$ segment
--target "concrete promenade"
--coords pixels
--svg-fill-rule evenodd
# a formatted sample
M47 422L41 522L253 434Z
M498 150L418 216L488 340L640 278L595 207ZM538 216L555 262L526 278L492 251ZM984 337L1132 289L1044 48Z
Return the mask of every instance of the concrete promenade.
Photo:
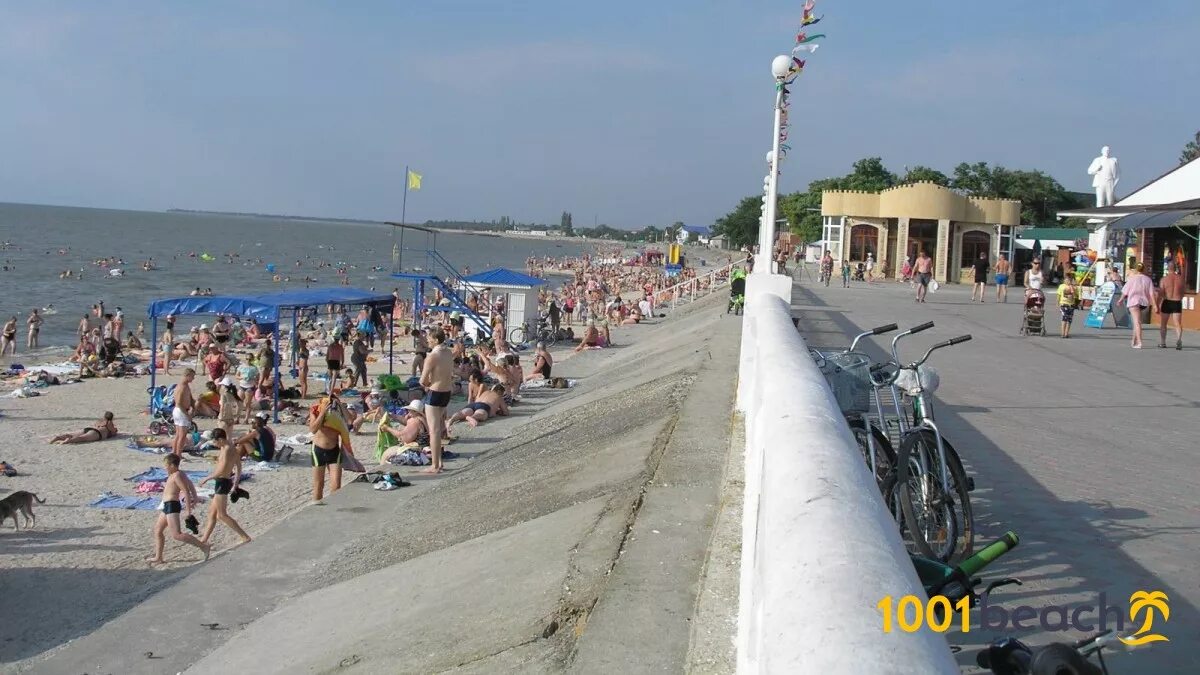
M1021 289L1010 289L1009 304L994 305L994 286L986 303L968 303L970 287L945 285L923 305L913 304L910 286L893 282L825 288L806 276L794 286L793 311L811 347L845 347L853 333L893 321L907 327L934 320L936 328L902 341L901 358L917 359L929 345L969 332L975 340L936 353L931 362L941 377L936 420L958 449L978 488L973 495L978 544L986 543L1011 528L1021 535L1021 546L984 572L987 578L1020 577L1025 585L998 589L992 600L1001 607L1098 604L1100 594L1124 616L1126 633L1139 628L1127 619L1130 592L1162 590L1170 597L1170 620L1157 617L1153 628L1171 640L1108 657L1111 673L1200 673L1200 463L1195 436L1200 429L1200 333L1185 334L1185 350L1158 349L1157 331L1145 335L1145 350L1131 350L1128 329L1086 329L1082 312L1077 313L1071 340L1057 337L1058 310L1050 309L1047 337L1019 338ZM951 644L964 646L959 658L965 672L978 672L972 665L976 648L1005 633L1036 643L1080 637L1081 633L980 629L976 612L971 633L947 635ZM880 357L890 341L880 337L866 351Z
M18 673L291 673L680 672L732 672L737 605L737 563L740 540L740 446L733 409L741 321L724 314L726 296L716 295L682 308L668 318L614 331L615 348L578 354L555 365L554 373L580 381L573 390L530 390L511 418L488 422L453 446L471 459L453 463L449 475L392 492L379 492L362 483L348 485L321 505L301 509L251 543L177 575L161 589L97 629L15 668Z

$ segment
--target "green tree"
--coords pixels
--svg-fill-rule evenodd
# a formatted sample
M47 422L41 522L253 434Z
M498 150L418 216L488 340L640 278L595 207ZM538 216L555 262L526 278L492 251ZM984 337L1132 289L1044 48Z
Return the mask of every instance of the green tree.
M725 235L731 247L737 249L756 242L759 232L760 221L762 214L762 203L760 195L743 198L734 210L717 220L713 229L715 233Z
M1194 138L1186 145L1181 154L1180 159L1180 165L1186 164L1200 157L1200 131L1197 131Z
M839 189L878 192L897 185L897 176L885 168L880 157L876 157L859 159L853 165L851 173L839 180Z
M951 179L944 173L935 169L921 165L917 165L907 171L903 177L899 179L898 184L907 184L925 181L931 182L944 187L949 187L951 183Z
M805 242L818 241L821 237L822 224L820 211L821 197L821 189L814 189L811 183L808 192L797 192L781 196L778 208L780 213L787 218L789 229L792 233L796 234Z

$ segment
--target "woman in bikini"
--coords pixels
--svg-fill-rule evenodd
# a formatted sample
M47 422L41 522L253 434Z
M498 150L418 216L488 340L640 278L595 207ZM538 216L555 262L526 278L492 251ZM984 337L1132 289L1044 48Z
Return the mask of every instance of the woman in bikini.
M16 343L17 317L14 315L4 324L2 338L0 341L0 355L7 353L14 355L16 354Z
M85 427L81 433L67 433L56 436L48 441L52 444L77 444L101 441L111 438L116 435L118 431L114 424L112 411L105 411L102 419L97 421L95 426Z

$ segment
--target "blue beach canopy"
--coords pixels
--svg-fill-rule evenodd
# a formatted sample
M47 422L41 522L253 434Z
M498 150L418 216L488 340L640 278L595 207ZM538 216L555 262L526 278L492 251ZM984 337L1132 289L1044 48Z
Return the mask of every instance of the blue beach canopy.
M278 322L281 310L295 309L333 304L371 305L377 307L391 307L395 299L391 295L349 287L334 287L287 291L254 296L235 296L185 297L157 300L148 305L148 316L153 319L171 314L177 315L224 314L252 318L260 323L273 324Z
M546 285L546 280L530 276L505 268L497 268L465 277L465 281L475 285L481 285L488 286L492 285L505 286L531 286Z

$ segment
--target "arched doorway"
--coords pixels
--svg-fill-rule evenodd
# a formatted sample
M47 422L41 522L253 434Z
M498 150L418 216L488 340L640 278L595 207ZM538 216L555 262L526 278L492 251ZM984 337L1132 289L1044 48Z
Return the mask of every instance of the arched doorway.
M991 234L982 231L974 230L963 232L961 241L960 256L960 268L965 269L972 266L980 257L981 253L987 255L990 261L991 239Z
M850 245L847 259L851 261L866 261L868 254L879 260L877 249L878 241L878 230L876 226L862 223L853 226L851 230Z

